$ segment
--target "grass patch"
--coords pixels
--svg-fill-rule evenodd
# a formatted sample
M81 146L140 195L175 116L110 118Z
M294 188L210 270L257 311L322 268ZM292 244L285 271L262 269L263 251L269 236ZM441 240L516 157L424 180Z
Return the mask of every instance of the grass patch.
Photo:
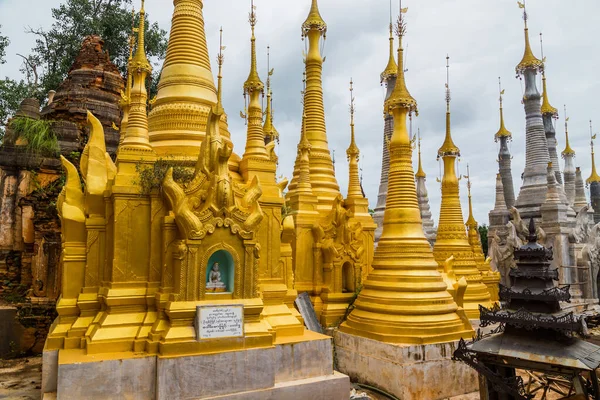
M52 122L45 120L37 120L26 117L18 117L11 120L10 127L13 131L16 137L26 141L27 143L25 146L29 152L43 156L56 156L60 150L58 140L52 129Z

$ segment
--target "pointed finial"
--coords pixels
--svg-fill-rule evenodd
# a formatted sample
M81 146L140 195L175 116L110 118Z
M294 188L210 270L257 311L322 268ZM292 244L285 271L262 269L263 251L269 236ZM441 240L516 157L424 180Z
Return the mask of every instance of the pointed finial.
M499 138L503 137L507 137L510 139L512 136L511 132L507 130L504 123L503 112L503 96L505 91L502 87L501 83L501 79L502 78L498 77L499 87L499 99L500 109L499 107L500 113L500 127L499 131L495 134L495 138L496 142Z
M393 33L392 10L392 0L390 0L390 12L389 35L389 57L387 65L385 69L380 76L382 83L388 80L397 76L398 68L394 55L394 40Z
M321 16L319 11L318 4L318 0L312 0L311 8L308 16L302 26L302 36L306 37L310 31L320 31L325 39L327 29L327 25Z
M133 53L136 42L136 38L135 33L137 32L137 28L135 26L135 8L132 8L132 28L131 33L129 37L128 43L129 45L129 56L128 60L131 61L133 57Z
M249 14L249 21L251 28L251 66L249 75L247 79L244 84L244 94L246 95L255 91L263 92L264 88L264 84L260 79L257 68L256 49L255 27L257 22L256 12L255 11L256 7L254 4L254 0L251 0L251 10Z
M561 152L563 158L570 155L575 155L575 151L571 148L569 140L568 128L568 124L569 118L567 115L567 112L566 105L564 105L565 126L565 138L566 136L565 148L562 153Z
M531 49L529 38L527 22L528 18L528 15L526 11L525 1L521 2L517 1L519 8L523 9L524 28L525 40L525 46L524 55L521 61L516 68L516 72L521 75L524 71L528 69L543 70L543 62L535 57Z
M445 88L445 95L447 107L446 118L446 133L445 140L442 146L438 151L438 157L453 156L460 156L460 151L458 147L454 144L451 134L450 113L450 102L451 98L449 84L449 55L447 55L446 60L446 64L447 72Z
M351 141L350 146L347 150L347 155L349 160L353 157L358 160L359 154L359 150L356 144L355 139L354 119L355 107L355 98L353 94L354 89L353 86L353 81L351 77L349 90L350 92L350 104L349 108L351 119L350 125L351 129Z
M396 33L399 39L397 79L394 89L392 93L385 103L385 108L389 113L396 108L405 108L410 115L413 111L418 116L417 104L416 100L410 94L406 86L404 64L404 51L402 43L402 39L406 32L406 25L403 16L408 10L408 8L402 8L401 0L400 1L400 14L397 21L396 28Z
M450 107L451 95L449 87L449 56L447 53L446 62L447 60L446 67L447 71L446 82L446 96L447 112L450 112Z
M587 184L590 184L594 182L600 182L600 175L598 175L596 168L595 161L594 144L594 140L595 140L597 135L593 134L592 121L592 120L589 121L590 127L590 141L591 151L592 167L592 171L590 176L586 181Z
M426 178L426 174L423 169L422 165L421 146L421 141L422 139L420 133L420 128L418 128L418 133L417 131L418 139L418 169L416 174L415 175L416 178Z
M265 116L265 121L263 127L265 138L265 143L267 144L275 139L279 143L279 133L275 128L273 124L273 93L271 87L271 77L275 70L270 68L270 46L267 46L267 64L268 68L267 89L267 104Z
M223 29L221 26L220 31L220 38L219 53L217 57L218 69L218 75L217 104L217 108L222 110L222 67L224 60L223 50L225 50L225 46L223 44Z
M529 233L528 240L530 244L536 244L538 239L535 224L535 222L533 218L531 218L529 224Z
M467 165L467 174L465 177L467 180L468 197L469 207L469 215L467 221L465 225L470 229L477 229L478 225L478 224L474 217L472 202L471 188L472 186L470 179L470 167L468 163Z
M351 125L354 125L354 113L355 109L354 104L355 99L353 95L353 81L351 77L350 84L350 89L349 87L350 94L350 98L351 100L350 105Z
M145 0L141 0L141 7L139 15L139 26L137 29L138 36L137 45L137 49L135 55L132 60L134 67L138 70L143 70L149 73L152 71L151 65L147 58L145 50L145 10L144 8Z

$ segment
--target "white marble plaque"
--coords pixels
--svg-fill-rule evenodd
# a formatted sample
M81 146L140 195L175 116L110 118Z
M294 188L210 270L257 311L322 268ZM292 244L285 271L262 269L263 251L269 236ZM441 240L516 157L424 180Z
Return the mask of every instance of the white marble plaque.
M244 337L244 308L243 304L233 304L231 305L215 305L197 306L196 324L197 340L233 337Z

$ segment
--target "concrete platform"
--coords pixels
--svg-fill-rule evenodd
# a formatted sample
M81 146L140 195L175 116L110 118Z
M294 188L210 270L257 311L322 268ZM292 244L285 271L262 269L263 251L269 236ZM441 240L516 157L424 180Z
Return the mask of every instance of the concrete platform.
M351 382L347 376L333 371L332 338L322 335L309 340L290 342L266 348L177 357L164 357L130 353L95 355L86 355L83 350L65 350L44 352L42 393L55 394L58 400L82 399L133 399L137 400L196 399L233 399L237 400L270 399L293 399L304 398L330 400L347 400Z
M390 393L403 400L439 400L474 392L478 390L478 378L476 372L461 362L453 362L451 358L458 342L426 345L405 345L389 344L337 331L335 335L336 355L339 370L343 373L349 375L352 380L377 387Z

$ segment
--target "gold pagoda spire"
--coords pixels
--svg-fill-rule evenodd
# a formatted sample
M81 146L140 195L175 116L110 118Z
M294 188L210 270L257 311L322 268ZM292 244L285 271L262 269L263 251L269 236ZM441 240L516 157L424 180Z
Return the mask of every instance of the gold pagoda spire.
M417 102L411 95L406 87L404 65L404 51L402 41L402 39L406 31L406 25L401 15L406 12L406 9L401 9L396 28L396 33L399 38L399 42L397 70L397 79L396 84L392 93L385 103L386 110L390 113L397 108L407 108L408 114L415 112L418 116Z
M477 230L478 224L474 217L472 204L472 200L471 189L472 185L470 179L470 168L468 163L467 166L467 177L466 175L467 181L468 197L469 211L469 215L466 223L465 224L469 230L469 233L473 228Z
M125 91L121 93L121 100L119 101L119 105L122 109L123 113L120 126L120 135L119 146L122 145L127 129L129 118L129 114L131 98L132 74L130 67L133 57L133 52L135 47L136 41L135 30L136 32L135 23L135 7L132 10L132 29L128 39L129 48L129 52L126 84Z
M249 97L246 119L247 121L247 137L245 151L241 162L250 158L257 159L269 159L267 153L264 140L263 123L263 114L260 97L264 92L264 85L259 76L257 68L255 28L257 21L255 10L254 1L251 0L251 10L249 14L249 21L251 28L251 62L249 75L243 86L244 92L244 97ZM241 165L240 167L243 176L247 179L248 170L249 166Z
M306 83L304 101L304 113L306 121L306 135L312 147L310 158L311 182L314 194L318 197L318 209L321 214L329 214L334 201L340 194L339 186L335 176L335 172L327 137L323 97L322 74L324 60L320 48L321 38L325 39L327 26L320 14L317 0L313 0L308 17L302 26L302 35L308 42L308 50L305 57ZM289 189L292 190L295 186L295 179L293 179Z
M437 238L432 251L441 271L447 259L454 255L456 259L454 265L456 277L464 277L468 284L465 294L464 307L469 318L474 319L479 318L479 305L491 306L491 299L489 290L482 280L465 228L459 190L459 180L456 170L457 159L460 155L460 150L452 140L450 124L450 102L451 98L449 84L449 56L445 57L447 62L446 91L446 135L444 143L438 152L438 157L443 159L444 171L442 179L442 189L441 204Z
M575 155L575 151L571 148L569 140L568 127L568 123L569 117L568 119L567 114L566 105L564 105L564 109L565 115L564 113L565 119L565 135L566 139L565 144L565 148L561 153L563 157L569 155Z
M528 17L526 10L525 0L522 2L518 1L519 6L523 11L524 26L525 46L523 58L516 68L516 73L521 73L528 69L532 68L537 69L543 69L543 62L534 56L531 48L527 23Z
M381 79L381 83L390 79L397 76L398 68L395 58L394 51L394 38L393 33L392 10L392 1L390 0L390 12L389 35L389 57L387 65L384 71L380 75Z
M144 6L145 0L142 0L139 16L139 25L137 29L138 36L137 41L137 49L129 64L129 70L132 77L132 83L129 102L129 113L127 127L123 141L123 148L128 149L133 148L147 150L151 150L151 146L149 140L149 135L147 111L147 104L148 96L146 86L146 77L152 73L152 67L146 55L145 48L145 10Z
M542 115L548 115L554 118L558 118L558 110L550 104L548 97L545 67L542 71L543 93L542 103L541 107L541 111ZM540 32L540 41L542 60L545 64L545 58L543 54L543 36Z
M458 147L454 144L451 133L451 125L450 120L451 116L450 109L451 93L449 87L449 57L448 54L446 58L447 64L446 66L447 70L446 93L445 97L447 106L446 111L446 132L445 139L443 144L438 151L438 157L453 156L460 156L460 151Z
M363 195L360 183L358 162L360 153L359 149L355 141L355 135L354 114L355 110L353 90L353 82L351 78L350 83L350 96L351 100L350 105L350 112L351 120L350 124L351 132L351 140L350 145L346 152L349 163L349 181L347 198L363 198Z
M499 106L500 118L500 128L496 134L495 133L495 138L496 142L499 138L504 137L512 138L512 133L506 129L504 121L503 112L503 101L504 89L502 89L501 83L501 79L502 78L498 77L499 85L499 100L500 108Z
M447 290L447 286L437 268L430 245L424 234L418 202L412 162L412 145L407 128L407 115L418 107L415 99L409 94L405 84L402 63L402 52L399 50L398 77L393 95L386 103L386 108L393 112L394 128L389 144L390 154L389 184L381 238L375 251L372 267L355 302L355 307L339 330L343 332L389 343L425 344L453 341L472 335L472 328ZM404 19L400 16L396 29L400 40L405 33Z
M158 155L166 155L192 162L196 161L200 146L206 135L207 116L217 101L217 93L211 67L205 32L205 23L203 15L203 0L174 0L174 9L166 56L162 70L156 98L151 111L148 116L151 142ZM223 115L219 124L222 136L230 142L225 115ZM234 154L230 160L230 164L237 164L239 157Z
M426 178L426 174L423 169L422 165L421 148L421 139L420 130L418 130L418 170L416 174L415 175L416 178Z
M271 77L275 70L270 68L270 45L267 48L267 68L268 74L266 90L267 94L267 98L265 115L265 119L263 127L263 131L265 140L265 145L275 140L279 141L279 134L273 124L273 113L272 104L273 100L272 95L273 95L271 87Z
M596 168L595 160L594 145L594 141L596 138L596 134L593 134L592 129L592 121L590 119L590 134L591 142L590 140L591 151L592 171L590 177L586 180L586 184L590 184L594 182L600 182L600 175L598 175Z
M298 181L295 193L312 194L312 187L310 177L309 157L311 152L312 147L306 135L306 119L303 114L303 126L301 130L301 137L298 148L297 162L295 168L297 168L298 174Z
M224 60L223 50L226 48L223 45L223 29L221 26L220 31L219 53L217 57L218 69L218 75L217 100L217 104L216 106L219 114L224 112L222 104L222 68Z
M310 31L313 30L319 31L326 35L327 25L321 16L319 11L318 4L318 0L312 0L311 8L308 16L302 26L303 34L306 37Z

